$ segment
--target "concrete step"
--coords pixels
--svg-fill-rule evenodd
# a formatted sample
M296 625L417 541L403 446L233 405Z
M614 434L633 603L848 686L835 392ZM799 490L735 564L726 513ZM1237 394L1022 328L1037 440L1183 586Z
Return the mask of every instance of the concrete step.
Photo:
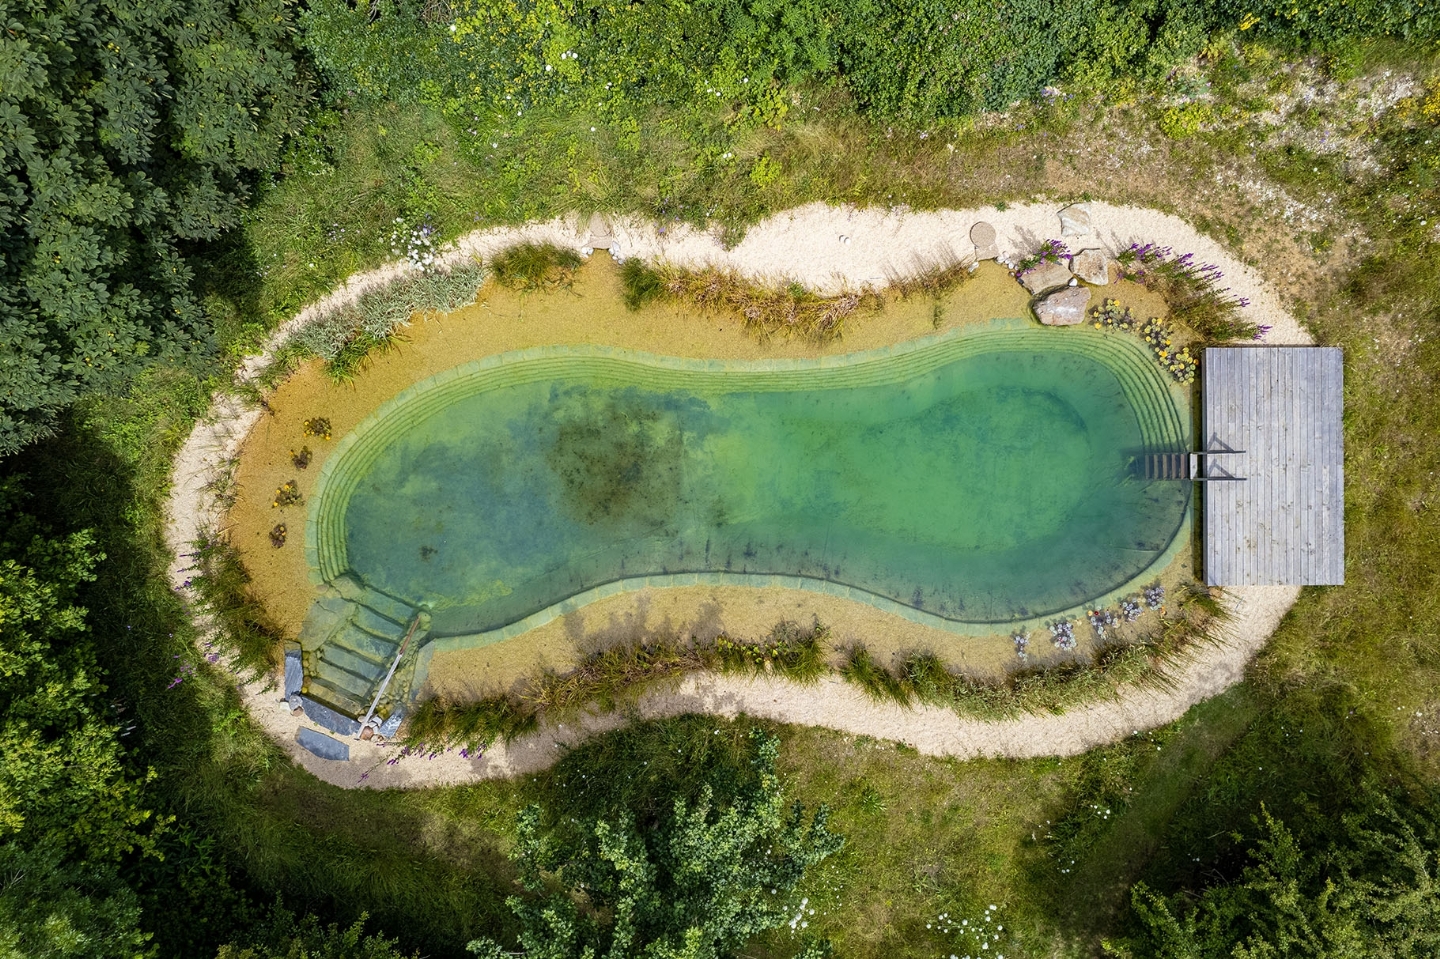
M343 629L330 637L322 648L339 647L348 649L354 653L369 660L383 663L388 667L403 636L403 631L381 635L361 628L354 623L350 623Z
M351 672L322 657L316 664L314 674L309 678L312 684L318 681L324 682L330 688L339 690L354 700L367 703L372 694L375 683L367 678Z
M375 682L382 678L388 667L389 663L371 659L343 646L332 643L326 645L321 652L321 660L335 665L370 682Z
M344 690L336 688L319 677L310 677L306 694L308 698L350 718L362 718L370 703L362 703Z

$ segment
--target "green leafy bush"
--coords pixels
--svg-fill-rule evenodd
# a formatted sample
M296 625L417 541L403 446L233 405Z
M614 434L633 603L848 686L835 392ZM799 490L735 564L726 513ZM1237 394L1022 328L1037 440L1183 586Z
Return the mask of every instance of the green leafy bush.
M0 479L0 713L0 880L0 954L49 957L78 955L127 959L143 954L148 936L139 931L140 902L119 876L118 865L136 852L154 852L157 824L142 799L146 777L127 770L115 721L125 704L107 698L84 608L77 605L77 596L103 559L90 532L54 533L28 514L18 480Z
M1236 882L1211 885L1198 897L1165 898L1141 882L1132 892L1133 915L1142 931L1135 939L1113 944L1111 954L1138 959L1153 957L1252 956L1328 959L1356 956L1417 957L1435 955L1440 948L1440 912L1435 887L1440 858L1440 836L1432 808L1409 809L1370 786L1365 792L1360 810L1346 817L1334 840L1319 849L1301 843L1284 824L1262 809L1260 833L1248 851L1250 862Z
M808 902L795 893L807 870L837 852L845 840L827 829L828 811L823 806L808 818L798 803L788 809L776 769L778 740L757 730L752 733L754 778L729 804L720 804L708 783L694 799L676 798L670 810L653 822L638 823L631 811L577 821L573 816L547 825L539 807L531 805L520 814L512 859L526 895L506 900L520 925L518 954L489 937L470 942L470 951L488 959L520 954L535 959L578 959L589 956L730 956L758 934L783 927L802 928ZM800 955L818 958L828 951L825 944L802 937Z

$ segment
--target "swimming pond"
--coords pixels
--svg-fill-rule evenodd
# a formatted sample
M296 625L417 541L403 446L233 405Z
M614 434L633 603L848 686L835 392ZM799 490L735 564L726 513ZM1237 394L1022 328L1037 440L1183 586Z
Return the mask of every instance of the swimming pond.
M957 632L987 631L1068 611L1135 585L1170 558L1188 519L1190 484L1137 480L1132 463L1141 451L1188 446L1187 404L1134 339L1087 330L1047 330L1005 322L879 351L810 361L705 362L598 348L544 348L493 357L444 372L389 401L337 445L311 498L306 548L313 579L327 582L347 573L379 591L431 611L431 636L509 633L605 595L646 585L717 583L788 586L845 596Z

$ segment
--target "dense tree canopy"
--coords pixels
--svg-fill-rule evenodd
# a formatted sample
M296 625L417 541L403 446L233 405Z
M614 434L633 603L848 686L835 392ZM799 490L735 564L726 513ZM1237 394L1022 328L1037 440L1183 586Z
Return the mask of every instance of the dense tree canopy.
M85 389L115 389L146 362L182 359L208 349L212 331L193 289L190 253L239 222L247 193L246 178L272 164L284 135L301 122L309 96L290 47L292 16L288 0L0 0L0 379L0 453L12 451L49 429L57 411Z
M1431 810L1402 807L1374 791L1366 795L1362 808L1344 819L1341 831L1327 847L1305 848L1280 821L1264 813L1261 834L1249 852L1252 861L1238 882L1211 887L1193 904L1160 896L1141 883L1133 892L1134 911L1144 931L1138 942L1119 945L1115 953L1135 959L1291 959L1419 959L1440 954L1440 832Z
M126 957L139 954L147 937L138 930L140 910L137 898L118 878L117 865L125 854L151 845L152 821L141 800L142 783L125 772L112 710L105 699L84 610L75 604L76 594L101 559L88 532L54 535L26 514L16 480L0 480L0 756L0 940L0 955Z
M754 936L793 921L792 929L809 922L795 891L807 869L837 851L844 840L827 829L827 813L823 808L808 819L799 804L787 809L776 771L777 740L755 730L755 776L730 805L717 806L711 786L705 786L693 802L677 797L670 814L640 828L632 814L565 822L546 830L538 807L522 811L513 858L528 896L512 896L507 903L521 923L520 948L529 959L583 959L594 956L705 959L732 955ZM502 959L509 951L490 938L470 943L471 951L487 959ZM824 943L806 941L804 956L824 955Z

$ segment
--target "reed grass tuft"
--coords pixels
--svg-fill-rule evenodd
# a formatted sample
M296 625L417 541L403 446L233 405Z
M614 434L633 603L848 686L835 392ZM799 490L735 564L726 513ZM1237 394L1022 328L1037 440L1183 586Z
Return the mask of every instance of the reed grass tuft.
M292 341L297 347L325 361L327 374L339 383L350 380L361 370L369 357L402 341L400 331L415 314L449 312L473 302L486 275L481 262L477 259L426 270L408 273L386 285L365 291L354 300L322 313L296 333Z
M826 671L828 628L817 622L807 629L783 620L762 640L738 641L722 635L711 641L662 638L617 644L589 655L570 671L546 670L524 680L512 692L464 704L433 699L423 702L404 725L403 742L412 747L484 749L497 740L508 740L537 729L542 721L555 720L592 706L614 711L656 685L701 670L774 672L799 682L812 682Z
M905 657L893 672L875 661L864 647L851 648L840 673L878 700L908 705L918 702L950 708L961 714L983 719L1004 719L1027 713L1061 713L1089 702L1116 697L1123 688L1167 688L1173 683L1168 669L1182 654L1213 638L1213 627L1230 616L1220 599L1203 587L1191 586L1182 592L1178 614L1164 619L1150 635L1131 641L1106 644L1089 661L1075 660L1016 671L999 680L983 679L952 671L932 653L918 652Z
M880 310L884 299L873 290L847 291L833 295L821 295L793 281L767 284L749 279L736 272L713 267L691 270L667 264L632 265L628 262L622 274L625 300L632 309L661 299L688 304L701 310L739 318L747 330L762 340L778 337L797 337L818 342L832 341L842 334L846 320L859 312Z
M948 246L929 255L918 255L914 258L911 271L907 273L894 272L889 275L887 291L896 294L902 299L921 297L940 298L960 287L974 275L974 259L961 256Z
M524 292L546 291L570 286L583 260L578 252L548 243L525 243L509 247L491 260L491 272L496 282L509 289Z

